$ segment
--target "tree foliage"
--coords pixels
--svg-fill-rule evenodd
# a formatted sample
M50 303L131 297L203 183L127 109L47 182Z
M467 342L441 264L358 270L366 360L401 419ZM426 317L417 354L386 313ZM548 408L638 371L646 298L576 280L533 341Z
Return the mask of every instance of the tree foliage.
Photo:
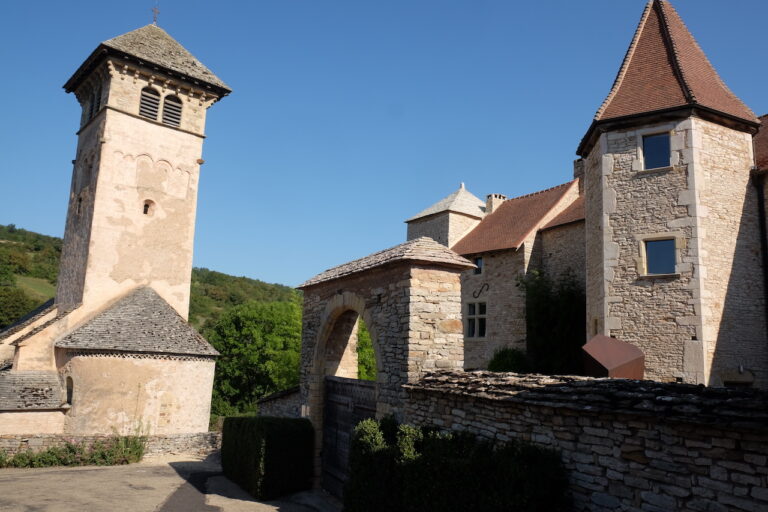
M358 364L358 378L363 380L376 381L376 364L374 351L371 336L364 321L361 316L359 320L357 348Z
M582 363L581 348L585 343L586 323L586 299L584 290L572 271L567 273L555 282L543 273L535 272L522 281L526 294L526 310L527 352L533 371L546 374L578 374L582 372Z
M204 331L204 336L221 354L217 361L214 389L213 413L224 415L237 411L253 410L257 400L268 394L297 385L299 377L299 360L301 340L301 310L295 302L260 302L252 301L235 307L223 314L219 320Z

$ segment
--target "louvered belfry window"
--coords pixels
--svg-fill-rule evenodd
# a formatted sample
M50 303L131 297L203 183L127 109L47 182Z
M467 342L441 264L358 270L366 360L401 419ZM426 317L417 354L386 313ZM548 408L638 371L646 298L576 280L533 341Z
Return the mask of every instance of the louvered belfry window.
M175 96L166 96L164 100L163 108L162 121L164 124L175 127L179 127L181 118L182 104L181 100Z
M160 96L158 92L150 87L145 87L141 92L140 108L139 113L142 116L153 120L157 120L160 100Z

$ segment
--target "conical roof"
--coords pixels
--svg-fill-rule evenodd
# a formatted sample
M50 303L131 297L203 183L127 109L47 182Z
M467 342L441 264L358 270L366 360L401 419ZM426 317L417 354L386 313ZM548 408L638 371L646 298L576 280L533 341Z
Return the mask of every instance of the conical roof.
M595 123L614 120L638 115L689 107L702 107L726 116L751 123L758 123L757 117L724 83L672 5L667 0L650 0L646 6L635 34L610 92L594 117ZM594 129L593 124L587 135Z
M485 202L480 199L468 191L463 182L458 190L407 220L404 222L410 222L425 217L446 211L461 213L478 218L483 218L485 214Z
M74 89L90 68L97 63L100 57L106 54L133 58L140 61L146 65L155 66L185 78L193 82L199 82L205 85L211 86L223 95L232 92L230 88L209 69L164 30L153 23L121 35L103 42L99 46L67 83L64 87L68 92Z

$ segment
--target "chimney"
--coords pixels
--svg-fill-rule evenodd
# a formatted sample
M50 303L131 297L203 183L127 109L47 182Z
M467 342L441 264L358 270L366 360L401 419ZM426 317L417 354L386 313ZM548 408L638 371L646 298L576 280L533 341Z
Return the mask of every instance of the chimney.
M583 157L573 161L573 175L574 179L579 179L579 193L580 195L584 193L585 170L584 165L584 161Z
M501 203L507 199L505 195L499 194L488 194L486 200L486 215L489 215L499 207Z

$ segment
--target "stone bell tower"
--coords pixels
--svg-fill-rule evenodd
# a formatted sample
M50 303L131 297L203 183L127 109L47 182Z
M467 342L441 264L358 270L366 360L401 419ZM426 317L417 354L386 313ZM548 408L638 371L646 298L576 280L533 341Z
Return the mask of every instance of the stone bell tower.
M207 108L231 91L223 82L161 28L152 24L101 43L64 85L64 89L75 94L82 108L78 142L69 201L56 302L60 309L96 307L139 285L149 285L186 319L188 312L197 193Z
M760 124L754 113L726 86L669 1L652 0L648 3L612 88L577 150L585 164L588 335L605 334L637 345L645 354L649 379L718 385L751 385L768 387L768 365L756 193L750 183L750 170L753 165L752 137Z

